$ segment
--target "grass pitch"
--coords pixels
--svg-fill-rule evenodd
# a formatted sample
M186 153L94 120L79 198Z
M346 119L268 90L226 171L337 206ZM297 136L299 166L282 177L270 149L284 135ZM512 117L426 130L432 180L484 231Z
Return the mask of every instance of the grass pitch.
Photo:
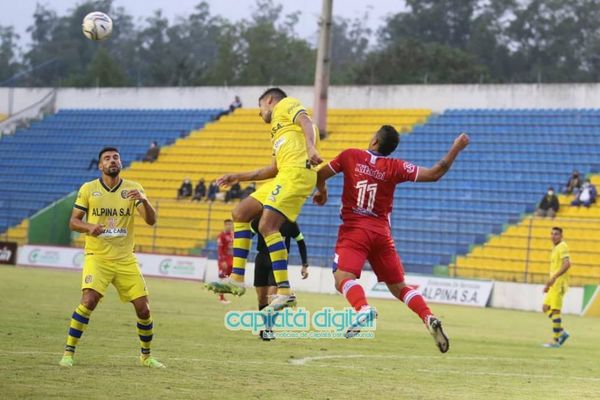
M223 327L223 315L228 310L255 309L256 300L252 291L228 305L221 305L214 295L204 291L199 283L148 278L155 328L154 355L168 366L166 370L148 370L137 365L138 344L133 306L121 303L112 288L94 313L78 348L75 367L67 370L58 366L71 313L79 301L79 273L1 266L0 271L0 399L49 399L53 398L122 399L336 399L340 398L423 399L597 399L600 392L600 319L562 316L571 337L562 349L546 349L539 346L551 336L551 322L541 313L431 305L442 320L452 343L449 353L441 355L420 321L400 302L385 300L372 300L379 312L375 340L292 339L263 342L246 332L230 332ZM307 294L299 293L299 304L314 312L324 306L341 308L347 305L341 296Z

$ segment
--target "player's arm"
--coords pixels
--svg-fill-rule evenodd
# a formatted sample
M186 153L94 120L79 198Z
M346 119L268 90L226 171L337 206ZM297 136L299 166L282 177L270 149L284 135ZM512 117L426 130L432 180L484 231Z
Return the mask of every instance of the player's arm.
M315 145L316 137L316 133L314 127L313 122L306 112L300 112L296 117L294 122L299 125L302 129L306 140L307 151L309 162L313 165L317 165L323 162L322 158L319 155Z
M100 224L91 224L82 220L86 213L87 212L78 208L74 208L69 222L69 228L74 231L82 233L86 233L94 236L98 236L104 232L104 226Z
M141 216L147 224L151 226L155 224L157 219L156 212L154 208L145 195L142 190L134 189L130 190L127 196L130 199L135 201L136 208Z
M440 160L431 168L427 168L419 167L418 173L415 182L430 182L437 181L447 173L456 158L461 151L468 146L470 140L468 135L465 133L461 133L454 141L453 145L444 157Z
M225 175L217 179L217 184L220 186L230 186L234 184L239 182L250 181L257 181L269 179L274 178L278 172L278 168L275 159L273 159L273 163L271 165L255 170L247 172L230 174Z
M551 286L555 283L558 278L566 273L569 269L571 266L570 259L567 255L567 257L564 257L562 263L561 267L554 275L550 277L545 286L544 291L545 292L547 292Z
M327 203L328 196L326 181L330 178L337 174L328 163L318 170L317 175L316 191L313 196L313 203L321 206Z

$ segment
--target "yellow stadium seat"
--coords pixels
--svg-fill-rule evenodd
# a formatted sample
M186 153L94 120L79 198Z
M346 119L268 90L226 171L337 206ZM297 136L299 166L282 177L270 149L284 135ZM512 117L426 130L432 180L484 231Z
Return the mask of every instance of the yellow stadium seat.
M589 208L570 207L570 197L560 195L561 207L555 219L528 217L517 224L510 226L501 234L493 236L484 244L473 248L469 254L457 257L455 262L450 265L450 270L455 276L491 279L504 279L517 282L545 283L548 278L550 253L553 246L550 237L551 227L560 226L564 231L564 239L569 244L572 267L569 273L571 285L597 284L600 277L600 209L596 204ZM592 178L600 184L600 175Z

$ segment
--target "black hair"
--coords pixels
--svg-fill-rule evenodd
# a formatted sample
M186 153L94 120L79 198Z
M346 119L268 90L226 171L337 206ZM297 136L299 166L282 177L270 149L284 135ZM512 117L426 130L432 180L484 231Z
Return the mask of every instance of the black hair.
M558 231L562 236L563 232L563 229L559 227L556 227L556 226L552 228L552 231Z
M393 126L389 125L384 125L377 131L376 135L379 143L378 152L385 156L387 156L394 152L397 147L399 143L399 134Z
M268 89L259 97L259 102L263 99L268 96L273 96L276 100L280 100L287 97L287 95L281 88L277 87L273 87Z
M118 149L116 147L108 146L110 147L105 147L101 150L100 151L98 155L98 160L100 161L102 157L103 153L110 151L112 151L116 152L120 154Z

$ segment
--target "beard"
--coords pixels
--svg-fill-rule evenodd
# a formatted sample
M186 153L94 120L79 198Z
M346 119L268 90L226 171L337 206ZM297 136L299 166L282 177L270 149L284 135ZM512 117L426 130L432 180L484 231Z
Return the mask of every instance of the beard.
M103 173L108 176L113 177L113 178L118 176L120 174L121 168L122 167L116 166L112 166L103 170Z

